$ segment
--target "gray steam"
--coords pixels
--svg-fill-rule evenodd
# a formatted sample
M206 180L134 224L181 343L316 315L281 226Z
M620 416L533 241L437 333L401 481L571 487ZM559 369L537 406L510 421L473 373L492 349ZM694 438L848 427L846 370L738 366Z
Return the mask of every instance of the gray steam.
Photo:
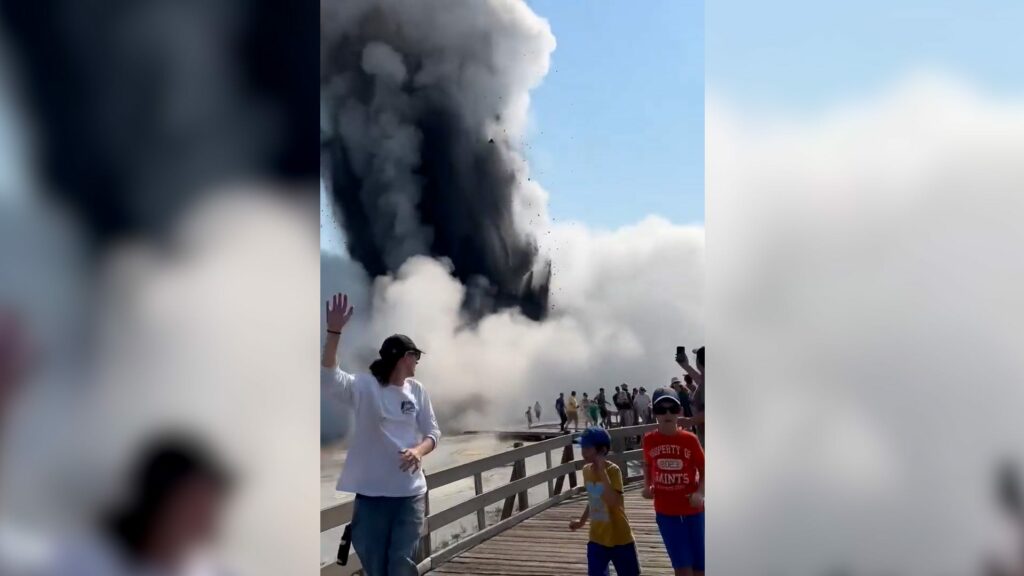
M474 321L493 311L512 308L535 320L544 318L548 309L550 264L540 256L535 240L525 231L524 217L541 216L544 204L525 193L526 167L516 149L525 121L529 90L543 78L555 42L546 23L519 1L481 2L458 0L415 1L405 0L332 2L324 7L321 41L321 134L322 178L347 239L347 251L373 278L395 273L412 256L424 255L449 261L453 275L466 289L461 309Z

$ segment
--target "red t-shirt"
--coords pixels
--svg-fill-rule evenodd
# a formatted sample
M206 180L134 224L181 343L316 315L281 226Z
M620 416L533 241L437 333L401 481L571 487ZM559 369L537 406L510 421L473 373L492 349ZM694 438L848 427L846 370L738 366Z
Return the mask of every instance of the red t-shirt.
M704 473L704 453L696 435L688 431L679 429L676 435L666 435L657 430L648 433L643 437L644 464L647 475L652 487L655 512L667 515L691 515L703 512L703 506L696 508L689 503L689 495L697 491L700 481Z

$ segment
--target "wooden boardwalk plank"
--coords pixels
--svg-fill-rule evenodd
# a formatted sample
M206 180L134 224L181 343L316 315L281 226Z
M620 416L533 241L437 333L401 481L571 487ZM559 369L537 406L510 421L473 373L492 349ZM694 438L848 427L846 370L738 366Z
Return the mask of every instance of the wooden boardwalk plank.
M589 531L585 528L573 533L568 528L569 521L578 518L586 504L586 495L580 495L540 513L453 558L432 570L431 574L502 576L586 575L586 549ZM628 485L625 492L626 511L634 534L644 576L672 575L673 571L657 528L652 503L642 498L639 485Z

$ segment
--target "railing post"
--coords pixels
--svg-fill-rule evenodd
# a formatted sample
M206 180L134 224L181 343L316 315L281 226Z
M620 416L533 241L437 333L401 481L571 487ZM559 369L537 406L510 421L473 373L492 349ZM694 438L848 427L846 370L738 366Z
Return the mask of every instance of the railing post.
M528 489L518 493L519 503L519 511L522 512L529 508ZM524 478L527 476L525 459L517 461L517 465L520 466L520 478Z
M481 508L476 511L478 530L482 531L485 527L486 523L485 512L484 508ZM474 476L474 486L475 494L479 495L483 493L482 474L478 472Z
M546 470L550 470L552 466L552 462L550 450L546 450L545 453ZM554 489L553 480L549 479L547 482L548 493L548 497L551 498L554 494Z
M525 466L523 460L517 460L513 465L512 476L511 474L510 483L525 477ZM515 503L516 495L512 495L505 499L501 517L502 520L509 518L511 516ZM519 493L520 507L520 511L524 510L523 504L524 504L523 494ZM522 442L515 442L512 448L519 448L523 446Z
M558 477L555 483L554 494L561 494L564 481L568 475L570 487L575 489L576 485L576 474L574 469L572 472ZM565 446L560 463L563 464L569 463L574 460L573 447L571 443Z
M628 474L625 468L625 461L621 454L626 450L626 445L628 441L626 437L622 435L622 437L613 438L611 447L612 453L610 460L620 467L624 476Z
M424 524L423 528L425 532L421 538L419 546L419 556L418 561L421 561L429 557L431 553L431 537L428 518L430 514L430 506L429 489L428 492L424 494L424 506L425 510L424 515Z

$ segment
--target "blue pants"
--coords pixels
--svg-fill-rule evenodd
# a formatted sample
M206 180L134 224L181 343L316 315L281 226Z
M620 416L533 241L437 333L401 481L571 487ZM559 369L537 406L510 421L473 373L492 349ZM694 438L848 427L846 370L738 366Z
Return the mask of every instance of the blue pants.
M355 502L352 523L352 545L362 565L367 576L398 576L417 575L415 556L425 518L425 495L406 497L372 497L357 495Z
M695 515L675 516L656 514L656 518L659 529L673 568L691 568L695 571L704 571L705 566L704 549L704 512Z
M614 565L617 576L640 576L639 562L635 543L610 547L601 545L594 542L588 542L587 554L588 566L588 576L609 576L608 563Z

